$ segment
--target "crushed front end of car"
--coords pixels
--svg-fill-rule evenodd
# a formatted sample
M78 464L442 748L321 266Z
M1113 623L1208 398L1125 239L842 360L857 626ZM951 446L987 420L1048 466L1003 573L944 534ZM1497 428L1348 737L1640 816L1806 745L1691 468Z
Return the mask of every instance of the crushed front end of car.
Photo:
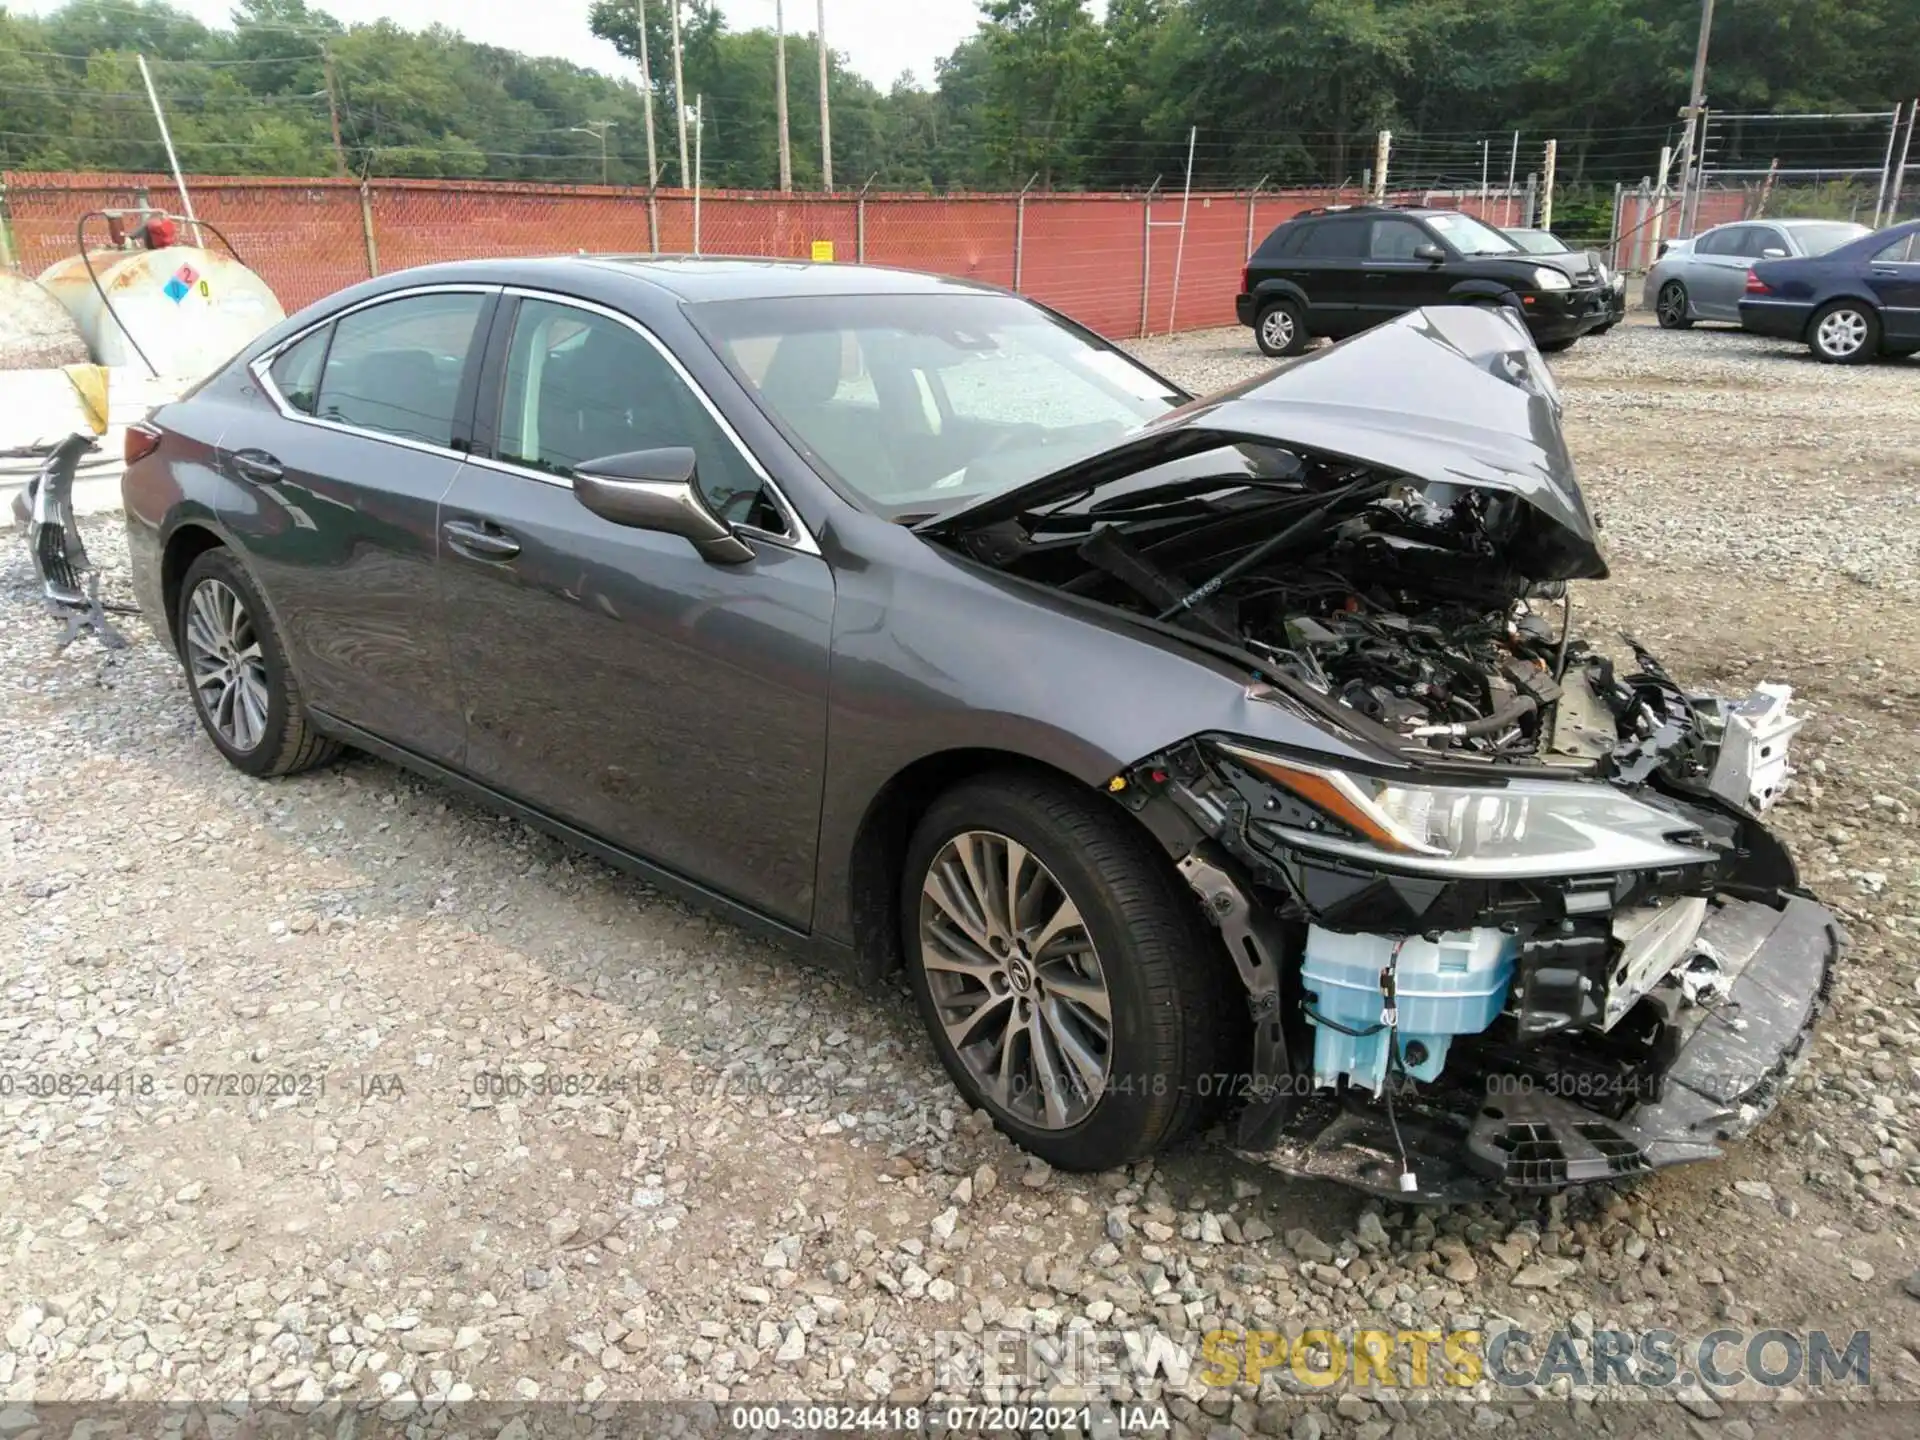
M1790 782L1791 690L1770 684L1739 700L1691 692L1628 636L1618 659L1577 635L1572 581L1605 578L1606 565L1561 436L1559 393L1520 325L1495 313L1449 309L1418 312L1242 387L1186 406L1120 444L927 529L982 562L1126 614L1244 668L1247 702L1311 720L1328 742L1310 749L1240 733L1201 733L1140 758L1107 787L1165 843L1220 934L1246 991L1252 1038L1245 1102L1232 1120L1238 1149L1289 1172L1434 1202L1557 1190L1716 1155L1771 1111L1804 1058L1845 938L1761 818Z

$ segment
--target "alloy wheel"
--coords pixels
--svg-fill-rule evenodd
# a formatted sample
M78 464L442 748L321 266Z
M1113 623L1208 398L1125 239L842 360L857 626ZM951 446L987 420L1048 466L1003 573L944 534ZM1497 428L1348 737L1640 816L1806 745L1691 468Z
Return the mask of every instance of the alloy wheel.
M1292 344L1295 336L1295 323L1292 314L1282 306L1269 311L1261 323L1263 340L1272 348L1277 350L1284 349Z
M1687 316L1687 302L1684 290L1677 284L1670 284L1662 289L1658 298L1657 314L1662 324L1670 328L1677 328L1685 323Z
M1865 316L1856 309L1844 308L1834 310L1822 318L1817 329L1817 341L1824 352L1837 358L1845 358L1856 354L1867 341L1869 327Z
M923 881L919 926L921 961L944 1036L979 1089L1012 1117L1042 1130L1065 1130L1081 1122L1097 1104L1109 1078L1112 1054L1112 1001L1094 944L1078 907L1049 869L1023 845L994 831L974 830L955 835L938 851Z
M269 690L264 656L251 614L237 593L222 581L208 577L200 582L189 600L185 637L190 679L205 715L220 737L236 751L251 752L261 743L268 722Z

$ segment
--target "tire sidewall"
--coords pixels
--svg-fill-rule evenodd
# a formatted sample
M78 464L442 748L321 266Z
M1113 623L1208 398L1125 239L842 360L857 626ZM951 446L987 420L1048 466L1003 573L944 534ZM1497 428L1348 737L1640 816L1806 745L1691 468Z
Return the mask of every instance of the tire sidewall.
M1816 312L1809 323L1807 333L1809 347L1816 359L1829 364L1862 364L1876 358L1879 352L1882 336L1877 317L1869 307L1852 301L1839 301L1825 306ZM1857 350L1845 355L1831 353L1822 346L1819 340L1820 327L1828 317L1843 311L1852 311L1862 316L1866 326L1866 338Z
M186 676L192 705L207 736L231 764L246 773L258 776L271 774L285 744L292 715L287 683L287 661L269 611L244 567L226 549L216 548L198 555L182 581L176 617L179 656ZM209 579L221 582L236 594L246 608L261 649L267 679L268 703L266 722L259 742L252 750L240 750L225 741L206 710L193 678L187 646L187 623L192 598L202 583Z
M1125 921L1102 879L1079 848L1009 793L971 785L935 803L911 840L905 862L902 897L902 936L909 978L928 1033L945 1069L969 1104L987 1110L998 1126L1024 1148L1066 1169L1102 1170L1139 1152L1138 1140L1172 1106L1179 1080L1170 1058L1158 1053L1147 1021L1150 1002L1132 957L1132 940ZM1068 1130L1040 1130L997 1106L980 1091L944 1035L920 953L919 920L922 886L930 864L949 840L967 830L992 830L1022 844L1044 864L1078 907L1099 959L1114 1016L1108 1086L1089 1114Z
M1299 305L1290 299L1278 299L1264 304L1256 315L1255 332L1256 344L1262 353L1272 358L1281 358L1300 353L1309 339L1306 329L1304 313ZM1290 317L1292 324L1291 338L1286 345L1275 348L1265 334L1267 318L1276 313L1285 313Z

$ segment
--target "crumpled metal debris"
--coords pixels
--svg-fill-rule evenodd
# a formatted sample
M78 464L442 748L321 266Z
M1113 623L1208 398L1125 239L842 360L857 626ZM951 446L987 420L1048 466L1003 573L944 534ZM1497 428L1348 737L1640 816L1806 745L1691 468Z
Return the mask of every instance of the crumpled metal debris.
M72 503L72 487L80 457L98 447L92 437L75 432L48 452L37 474L13 500L14 518L25 527L28 546L47 610L65 622L65 632L55 649L63 649L90 629L108 649L124 649L127 642L108 621L99 593L99 573L90 562L78 529Z
M1699 939L1691 953L1675 973L1686 1005L1709 1007L1719 1004L1730 992L1732 981L1726 970L1726 958L1709 942Z

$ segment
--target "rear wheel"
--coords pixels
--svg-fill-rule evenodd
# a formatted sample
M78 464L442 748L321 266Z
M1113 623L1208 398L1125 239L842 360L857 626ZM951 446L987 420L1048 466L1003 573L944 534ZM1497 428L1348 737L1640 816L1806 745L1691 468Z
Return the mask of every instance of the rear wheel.
M1689 301L1684 285L1677 281L1669 281L1661 287L1656 300L1656 317L1661 328L1674 329L1689 329L1693 323L1689 311Z
M209 737L234 767L258 777L284 776L333 759L341 747L313 729L273 620L244 566L226 549L214 548L194 559L181 585L176 631L195 709Z
M1876 358L1880 347L1880 328L1877 315L1868 307L1857 301L1846 300L1833 303L1816 312L1808 326L1808 344L1815 357L1825 363L1840 364L1861 364Z
M1258 314L1255 329L1256 343L1264 354L1276 358L1302 353L1312 338L1306 324L1304 311L1295 301L1283 299L1268 303Z
M1009 772L966 782L936 801L911 840L903 880L903 939L916 1000L939 1057L960 1092L1021 1146L1064 1169L1097 1171L1143 1157L1178 1139L1211 1109L1225 1055L1225 980L1218 946L1163 858L1126 816L1066 783Z

